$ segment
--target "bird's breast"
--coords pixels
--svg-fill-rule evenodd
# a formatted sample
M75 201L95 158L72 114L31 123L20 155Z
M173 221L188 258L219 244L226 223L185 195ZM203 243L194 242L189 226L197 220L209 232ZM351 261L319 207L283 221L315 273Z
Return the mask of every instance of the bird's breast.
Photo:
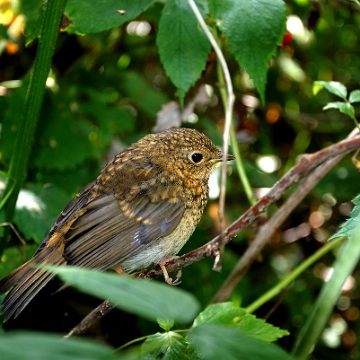
M166 258L177 254L189 239L196 227L197 221L195 224L192 214L190 210L186 210L184 214L183 218L173 232L166 236L160 238L155 241L148 247L140 252L135 254L119 264L118 266L126 272L130 273L148 268L153 265L157 264Z

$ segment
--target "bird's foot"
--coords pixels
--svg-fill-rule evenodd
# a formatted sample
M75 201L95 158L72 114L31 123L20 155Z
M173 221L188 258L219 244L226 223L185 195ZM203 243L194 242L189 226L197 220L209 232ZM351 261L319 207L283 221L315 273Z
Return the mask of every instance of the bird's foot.
M158 263L163 273L164 279L169 285L171 285L175 286L180 284L181 282L180 278L181 280L182 273L181 268L177 273L176 278L173 282L173 280L169 275L167 270L166 265L167 262L176 258L176 256L170 256L165 258Z

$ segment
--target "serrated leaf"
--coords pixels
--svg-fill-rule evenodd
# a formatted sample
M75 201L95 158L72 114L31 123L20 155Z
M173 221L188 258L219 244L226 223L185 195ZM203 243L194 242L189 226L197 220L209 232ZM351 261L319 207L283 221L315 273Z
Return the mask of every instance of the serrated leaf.
M203 69L205 68L207 57L210 51L210 43L202 29L198 26L198 22L187 1L179 0L166 1L159 24L159 28L156 42L159 48L159 53L161 61L167 74L175 86L179 88L178 94L182 100L185 94L188 90L199 78Z
M194 321L194 327L206 324L220 325L233 327L240 332L266 342L272 342L286 335L289 335L288 331L280 329L266 322L262 319L257 319L253 314L247 314L245 309L235 307L229 302L224 303L209 305L203 312L202 311Z
M349 238L352 234L358 223L358 217L360 213L360 195L359 195L351 201L355 204L355 206L350 213L350 217L346 222L341 225L339 231L338 231L329 238L329 241L340 237L345 237Z
M229 44L230 49L240 66L246 69L260 95L262 102L264 102L265 88L270 58L276 53L277 47L286 31L286 24L285 3L281 0L259 0L245 1L231 0L223 1L211 0L209 3L211 13L214 15L218 27L224 34Z
M55 218L56 218L70 199L68 195L58 188L54 186L47 186L41 187L36 185L32 185L25 189L21 190L18 197L14 218L14 222L20 232L22 233L26 240L32 239L38 244L43 240Z
M328 82L324 81L315 81L314 83L321 86L331 93L340 97L346 100L347 94L347 90L345 86L341 83L333 81Z
M360 90L354 90L350 93L349 98L349 102L351 103L360 102Z
M65 13L71 24L65 29L70 33L77 33L81 34L96 33L116 27L118 27L127 22L131 21L143 12L157 0L123 0L119 2L118 0L95 0L91 1L83 0L68 0Z
M61 336L52 334L29 332L8 332L0 336L0 358L8 360L34 360L46 360L50 359L55 360L83 360L118 359L117 355L113 353L113 349L108 346L92 341L79 338L72 338L64 340ZM120 359L129 359L126 355Z
M325 107L324 105L323 110L333 109L331 108L337 109L342 113L343 113L349 116L350 118L355 119L355 111L352 105L346 102L330 102Z
M233 360L288 360L292 359L287 353L277 346L273 344L268 344L249 336L243 334L232 328L229 328L218 325L203 325L193 328L188 334L187 339L190 343L189 348L190 358L194 360L197 359L216 360L220 359Z
M166 331L170 331L174 324L174 320L172 319L157 319L157 321L160 327Z
M144 360L156 360L160 358L164 360L183 359L187 359L185 352L188 344L186 340L180 335L174 332L170 331L163 334L157 333L151 336L142 344L141 349L141 358Z
M154 321L158 318L169 318L182 323L186 323L192 320L198 311L199 305L194 296L180 289L175 288L165 284L146 280L136 279L111 273L105 273L81 268L71 267L65 267L43 266L48 270L57 274L65 282L70 285L75 287L84 292L104 300L108 299L114 306Z

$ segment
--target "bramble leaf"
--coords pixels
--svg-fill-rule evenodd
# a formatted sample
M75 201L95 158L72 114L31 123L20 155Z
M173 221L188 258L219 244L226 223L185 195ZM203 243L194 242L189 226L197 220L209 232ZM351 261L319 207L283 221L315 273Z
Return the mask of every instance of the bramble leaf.
M282 38L286 31L286 26L285 3L281 0L274 0L270 1L266 0L239 1L233 0L223 1L209 0L209 9L215 18L217 26L224 34L229 44L230 49L240 66L245 68L258 91L263 102L265 95L265 87L267 80L267 71L269 67L270 58L276 54L277 46L282 43Z

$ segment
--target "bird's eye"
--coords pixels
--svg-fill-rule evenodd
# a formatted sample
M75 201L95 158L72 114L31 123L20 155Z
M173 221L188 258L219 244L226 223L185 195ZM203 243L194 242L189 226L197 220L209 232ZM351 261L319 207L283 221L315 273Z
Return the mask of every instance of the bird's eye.
M202 161L203 157L203 155L199 153L194 153L191 155L191 159L194 163L198 163Z

